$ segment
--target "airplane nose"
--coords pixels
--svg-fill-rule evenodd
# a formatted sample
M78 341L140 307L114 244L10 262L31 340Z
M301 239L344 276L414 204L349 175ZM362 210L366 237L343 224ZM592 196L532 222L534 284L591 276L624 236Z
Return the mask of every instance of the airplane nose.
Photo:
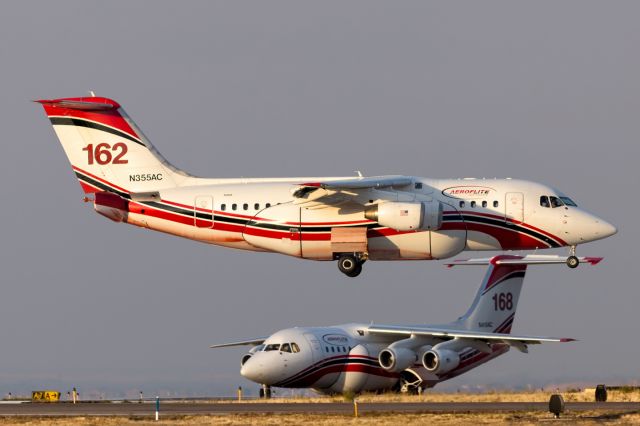
M255 360L255 356L248 359L242 366L240 372L241 375L249 380L260 383L262 383L263 377L263 370L259 362Z
M617 228L613 225L601 219L597 219L594 228L594 233L596 234L596 238L600 239L602 238L606 238L613 235L617 233Z

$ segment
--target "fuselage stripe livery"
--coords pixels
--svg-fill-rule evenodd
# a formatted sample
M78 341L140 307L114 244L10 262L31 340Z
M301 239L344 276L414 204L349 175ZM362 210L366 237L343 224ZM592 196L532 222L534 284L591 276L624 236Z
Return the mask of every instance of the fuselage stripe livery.
M269 223L264 219L256 217L236 215L232 216L227 212L214 211L214 220L218 226L221 222L231 226L224 229L233 232L242 232L272 238L281 238L283 233L289 233L291 226ZM158 202L137 202L143 206L158 210L157 217L185 224L191 224L194 216L193 208L181 208L179 203L162 200L162 204ZM78 179L102 191L113 192L129 201L132 197L124 190L79 168L74 167ZM520 233L537 239L545 243L550 247L559 247L558 243L536 232L512 222L505 223L504 217L501 221L494 219L492 226L503 231ZM415 231L397 231L387 228L381 227L375 222L356 221L354 225L349 222L336 223L333 227L339 226L362 226L366 224L368 231L368 237L373 238L380 236L397 235L411 233ZM300 238L304 240L330 240L332 226L307 226L300 227L301 234ZM461 216L455 213L456 217L463 217L463 221L453 222L452 217L444 215L445 224L459 223L463 226L471 226L475 216L464 215ZM197 217L206 220L212 220L212 215L205 213L197 213ZM154 215L152 211L146 209L145 214ZM168 214L182 215L182 219ZM234 224L240 228L233 228ZM324 234L315 236L311 234ZM561 240L554 236L556 240Z

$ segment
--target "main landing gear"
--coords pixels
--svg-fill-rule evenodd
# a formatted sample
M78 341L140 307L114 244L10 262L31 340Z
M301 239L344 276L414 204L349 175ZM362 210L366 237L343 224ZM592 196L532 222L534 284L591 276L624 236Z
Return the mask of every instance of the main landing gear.
M339 255L338 260L338 267L340 271L349 277L357 277L362 271L362 266L366 259L366 255L362 253L349 253Z
M576 246L574 245L570 247L570 256L567 258L566 263L568 267L573 269L578 267L580 262L579 261L578 257L576 255Z

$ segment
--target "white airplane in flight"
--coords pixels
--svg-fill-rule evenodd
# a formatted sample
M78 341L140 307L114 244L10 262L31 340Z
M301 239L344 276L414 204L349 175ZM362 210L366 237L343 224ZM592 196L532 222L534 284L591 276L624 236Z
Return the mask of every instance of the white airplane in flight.
M529 264L563 263L567 259L559 256L523 256L501 255L488 259L473 259L449 264L490 265L467 314L448 324L407 326L353 323L329 327L297 327L281 330L268 337L210 346L215 348L250 345L255 346L241 358L241 375L250 380L263 385L261 396L270 396L270 387L297 388L311 388L322 393L335 393L373 391L395 389L415 393L457 376L505 353L512 347L526 354L528 345L550 342L569 342L575 339L510 335L526 269ZM596 265L602 258L581 258L582 260Z
M532 250L567 246L571 248L568 266L578 266L575 250L577 245L607 237L617 232L614 226L580 208L566 195L546 185L514 179L432 179L410 176L253 178L208 179L192 176L167 163L115 100L99 97L38 100L42 104L89 201L93 201L95 211L110 219L207 243L244 250L272 252L313 260L338 260L339 269L348 276L358 276L366 260L421 260L446 259L466 250Z

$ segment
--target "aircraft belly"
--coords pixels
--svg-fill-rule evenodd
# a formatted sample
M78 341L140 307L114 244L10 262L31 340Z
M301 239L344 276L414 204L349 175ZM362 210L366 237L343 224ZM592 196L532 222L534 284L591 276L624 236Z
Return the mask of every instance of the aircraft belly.
M369 254L370 259L375 260L415 259L420 260L426 260L431 259L430 250L430 236L428 230L423 232L413 232L387 236L371 237L368 240Z
M501 250L502 247L498 239L486 233L477 231L473 231L469 230L467 233L467 250L479 250L477 251L486 250Z
M440 230L431 232L431 259L443 259L451 257L463 251L466 247L467 235L467 230Z
M464 250L466 245L466 230L441 230L439 231L429 231L415 232L386 236L371 237L368 239L369 255L370 259L375 260L428 260L446 258L451 257Z

